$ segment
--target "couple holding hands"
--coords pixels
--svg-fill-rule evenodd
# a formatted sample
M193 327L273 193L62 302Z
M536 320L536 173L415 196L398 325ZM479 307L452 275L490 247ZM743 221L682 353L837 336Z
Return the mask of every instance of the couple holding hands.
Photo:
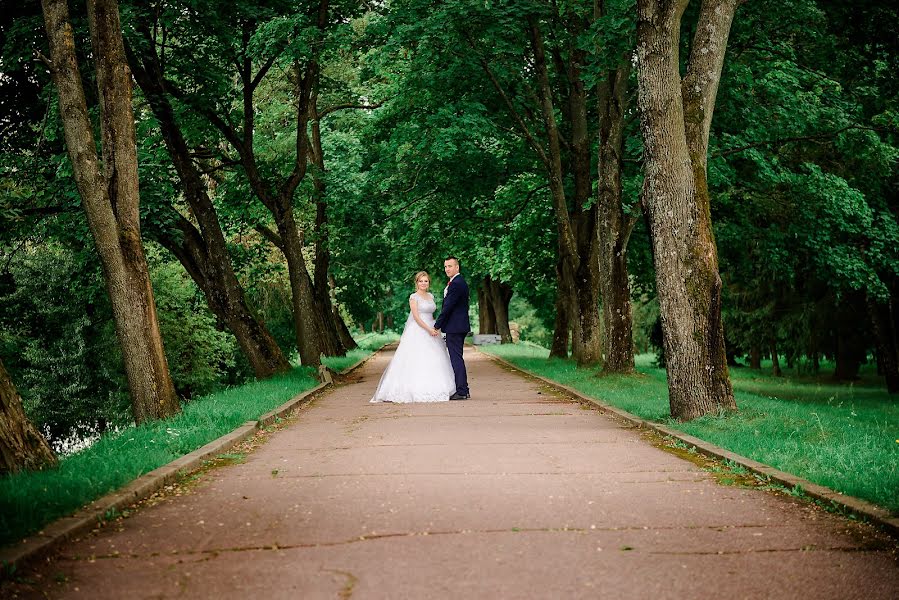
M422 270L415 275L415 292L409 296L410 312L404 327L396 353L384 372L371 402L411 403L416 402L437 402L453 400L464 400L470 397L463 355L463 342L471 328L469 318L469 288L460 273L460 263L456 257L450 256L444 262L444 270L449 280L445 289L442 308L438 318L433 318L437 307L433 295L429 292L430 280L428 273ZM446 335L445 343L441 331Z

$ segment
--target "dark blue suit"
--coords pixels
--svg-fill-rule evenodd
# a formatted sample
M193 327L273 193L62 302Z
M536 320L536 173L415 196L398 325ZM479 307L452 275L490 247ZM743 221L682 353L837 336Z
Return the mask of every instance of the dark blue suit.
M467 284L459 273L451 282L442 306L441 312L436 320L434 327L446 333L446 341L453 370L455 375L456 393L465 396L469 395L466 369L463 359L463 349L464 339L471 330L469 318L469 289Z

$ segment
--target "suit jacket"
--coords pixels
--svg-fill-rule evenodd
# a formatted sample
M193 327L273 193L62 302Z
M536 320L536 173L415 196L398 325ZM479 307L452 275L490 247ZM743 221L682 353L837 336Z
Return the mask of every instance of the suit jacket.
M454 278L450 284L439 315L436 320L434 327L446 333L467 333L471 331L469 316L469 288L460 273Z

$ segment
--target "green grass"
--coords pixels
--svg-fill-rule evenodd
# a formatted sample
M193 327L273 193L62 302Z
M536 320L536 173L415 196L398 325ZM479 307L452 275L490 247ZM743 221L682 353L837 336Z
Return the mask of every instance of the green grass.
M730 369L739 413L723 416L708 416L684 424L670 419L665 371L652 365L653 356L645 355L637 358L638 374L633 376L598 376L594 370L580 369L570 360L548 359L548 350L533 345L517 344L482 348L526 370L574 388L585 394L649 420L659 422L742 455L846 494L866 499L899 515L899 400L890 397L881 381L869 375L856 384L836 384L826 374L819 377L774 377L767 373L743 368Z
M333 371L338 372L352 365L366 357L385 344L399 339L398 334L388 332L382 334L372 333L356 338L357 343L359 347L349 352L343 357L330 357L323 360L324 364Z
M253 420L318 384L310 369L297 368L288 374L230 389L186 403L181 414L171 419L141 425L105 435L87 449L61 459L59 467L53 470L17 474L0 478L0 545L5 545L35 532L53 520L69 514L96 499L129 483L140 476L172 461L235 429L248 420ZM334 370L339 370L360 360L385 343L396 339L396 334L368 335L358 340L360 347L344 357L325 359L325 363Z

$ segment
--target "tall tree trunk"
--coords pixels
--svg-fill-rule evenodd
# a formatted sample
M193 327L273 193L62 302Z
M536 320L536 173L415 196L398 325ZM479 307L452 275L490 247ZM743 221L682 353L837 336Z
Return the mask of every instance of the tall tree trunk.
M160 126L163 138L182 185L184 195L199 226L199 230L179 213L174 220L178 225L178 235L171 235L165 232L158 236L160 243L176 256L203 292L212 311L232 332L257 377L261 379L290 370L290 364L264 323L253 314L246 300L244 291L236 277L215 207L210 198L199 171L193 162L185 139L165 90L163 73L148 30L142 30L147 47L140 56L126 48L135 78L143 90Z
M33 470L55 466L58 461L44 437L28 419L24 412L21 398L1 360L0 362L0 475L23 470Z
M497 334L496 318L491 297L490 282L490 277L486 276L482 281L477 290L479 310L479 334Z
M893 301L891 297L885 304L878 303L870 294L866 294L866 302L869 316L875 336L875 340L878 356L878 363L883 372L889 394L899 394L899 342L896 331L892 325L894 321L892 317L893 307Z
M572 266L575 273L574 290L574 309L577 316L574 329L577 336L577 343L573 345L573 356L579 366L599 365L602 361L602 323L600 313L600 253L598 233L600 218L596 202L591 203L592 195L593 172L591 166L591 136L589 131L587 93L582 71L586 61L586 52L576 42L567 47L568 60L565 64L568 86L568 110L570 130L569 159L574 186L571 224L577 247L578 263ZM582 31L586 22L570 12L566 17L573 32Z
M291 295L297 345L302 365L318 367L321 363L321 356L326 345L322 338L325 328L322 322L322 315L317 304L315 294L303 254L303 239L293 215L292 203L284 198L280 198L276 207L276 222L279 234L283 244L283 250L288 266L288 274L291 286Z
M350 350L358 348L358 345L352 336L344 320L340 314L338 308L338 304L336 298L336 284L333 275L329 275L329 286L331 298L331 303L335 325L336 325L342 343L345 349ZM362 332L364 333L364 326L361 326Z
M575 292L571 301L573 319L572 336L572 356L580 367L599 365L602 361L602 323L600 313L599 239L597 235L597 222L599 218L597 207L594 203L589 209L577 211L572 221L577 243L579 260L571 278L565 284L564 288ZM570 269L565 271L566 275L572 273Z
M591 143L587 114L587 89L582 72L586 61L586 52L577 38L591 27L591 21L581 13L566 8L563 20L570 36L568 46L550 48L558 77L562 84L560 111L571 139L564 140L557 121L553 90L548 68L547 52L538 15L530 14L526 18L533 56L533 74L539 111L545 132L545 147L536 137L485 59L479 58L485 72L507 107L523 139L535 152L545 168L557 225L559 250L557 270L558 294L551 357L566 357L569 335L571 339L572 355L580 366L599 364L602 359L602 331L599 307L598 245L596 205L589 202L592 188ZM469 35L468 41L476 54L480 54ZM573 183L572 190L566 190L568 175ZM563 144L566 150L565 161L562 155Z
M43 0L42 4L52 59L52 76L57 88L66 142L76 182L101 261L126 370L135 420L139 423L149 419L162 418L178 413L180 406L170 375L159 330L157 314L140 235L138 180L135 130L131 102L131 76L124 53L117 3L113 0L88 0L88 14L100 101L102 145L102 172L99 162L76 57L74 38L69 20L66 0Z
M580 366L594 365L601 361L601 331L599 313L598 241L596 235L597 218L595 204L586 208L591 191L590 147L587 126L585 89L580 73L583 57L583 51L572 51L567 77L570 86L567 113L570 117L572 165L574 184L573 210L570 215L563 174L560 131L557 124L543 38L536 17L530 16L528 21L534 57L539 99L550 153L539 152L547 171L559 235L559 266L557 270L557 279L567 313L564 318L556 321L571 327L572 343L572 355ZM557 330L554 334L553 352L557 351L556 342L569 334Z
M623 64L599 85L599 113L600 117L598 158L599 258L600 289L603 309L603 348L604 360L603 371L609 373L630 373L634 371L633 331L629 281L627 266L627 245L637 218L623 214L622 169L624 119L626 106L626 91L630 68L628 61Z
M780 365L780 359L776 341L775 339L772 339L770 345L772 360L772 370L773 376L778 377L782 377L782 371Z
M757 344L753 344L750 349L750 368L758 370L761 369L761 352L760 348Z
M254 65L249 48L256 22L248 19L242 23L240 46L238 54L238 77L241 85L243 122L240 130L227 118L223 119L203 98L188 93L167 80L166 85L174 95L188 103L218 129L238 155L251 190L272 215L278 232L276 236L262 228L263 233L284 252L291 286L293 315L298 349L303 365L319 366L321 354L328 349L333 316L331 312L322 308L303 255L304 236L294 217L294 198L297 188L305 178L312 155L309 132L311 109L310 100L319 80L319 70L316 56L311 57L301 68L298 63L294 63L294 76L296 80L296 146L292 172L281 180L263 175L257 163L254 149L255 111L254 92L274 63L275 55L260 65L257 71L253 72ZM311 16L323 36L328 23L329 7L328 0L320 0ZM320 50L321 44L315 44L316 51Z
M495 332L501 336L502 343L512 343L512 338L509 323L509 304L513 294L512 287L508 284L488 276L485 280L487 282L489 291L489 303L495 316Z
M316 206L316 217L313 234L315 243L314 284L318 308L322 312L323 340L326 345L325 354L329 356L345 356L347 351L339 331L338 322L345 327L341 318L333 307L329 283L330 249L328 242L326 188L325 175L325 167L317 105L318 86L316 81L309 102L309 109L314 116L311 123L312 139L311 155L314 168L312 173L313 179L314 198Z
M549 357L552 358L567 358L570 335L570 319L566 299L566 294L560 287L557 291L555 303L555 312L553 334Z
M290 370L291 365L264 323L254 315L246 301L244 291L237 280L228 256L221 263L217 251L211 249L203 235L179 213L173 220L178 226L177 232L160 232L155 238L178 259L203 293L212 312L233 334L258 379L264 379Z
M721 312L722 283L712 228L706 170L708 135L729 32L738 0L707 0L703 1L685 77L681 82L679 60L680 21L688 0L638 0L638 85L645 154L644 198L650 215L659 299L664 332L671 416L687 421L705 414L736 408L726 360Z

